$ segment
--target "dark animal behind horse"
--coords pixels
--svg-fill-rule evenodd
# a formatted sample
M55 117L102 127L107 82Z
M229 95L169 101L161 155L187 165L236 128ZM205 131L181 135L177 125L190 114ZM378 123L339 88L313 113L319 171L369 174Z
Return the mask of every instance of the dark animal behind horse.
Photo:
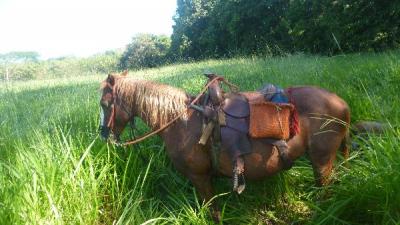
M109 75L106 80L102 82L102 95L100 103L102 108L102 136L107 140L110 129L116 139L118 139L124 128L133 117L140 117L153 129L160 127L167 122L181 113L186 114L159 134L165 143L167 153L177 170L190 179L192 183L205 201L209 201L214 195L211 180L213 173L211 154L211 142L203 146L198 143L202 133L203 115L187 107L192 98L179 88L148 81L137 80L118 75ZM336 152L339 148L347 155L346 139L350 120L349 106L338 96L325 90L315 87L292 87L289 93L287 88L284 92L293 100L299 116L300 132L288 141L288 156L291 160L295 160L307 152L311 161L317 185L323 185L328 184L334 161L336 156ZM256 180L275 174L284 169L284 165L276 149L262 139L250 139L251 153L244 156L245 174L246 179ZM232 176L232 160L227 152L221 151L218 160L218 175ZM214 213L214 218L219 219L219 211L217 206L213 203ZM111 128L107 126L113 113L116 120Z

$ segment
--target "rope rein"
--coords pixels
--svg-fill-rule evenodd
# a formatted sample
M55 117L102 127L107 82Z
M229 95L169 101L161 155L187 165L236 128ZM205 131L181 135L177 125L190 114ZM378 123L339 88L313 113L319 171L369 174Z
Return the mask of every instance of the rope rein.
M125 146L135 144L144 140L156 134L157 134L167 128L176 121L183 116L186 112L182 112L173 119L158 129L150 132L142 136L135 139L130 140L123 143L115 143L116 145L121 146ZM227 81L222 77L218 76L216 76L216 77L206 84L199 94L197 95L195 99L191 101L187 108L189 109L191 105L193 105L198 102L198 101L201 97L207 90L210 85L217 81L221 81L225 83L229 87L232 92L238 92L239 88L235 85ZM110 125L114 126L115 110L115 108L114 104L116 103L114 89L113 91L114 103L112 107L112 113L108 125ZM189 111L188 118L192 115L193 111Z

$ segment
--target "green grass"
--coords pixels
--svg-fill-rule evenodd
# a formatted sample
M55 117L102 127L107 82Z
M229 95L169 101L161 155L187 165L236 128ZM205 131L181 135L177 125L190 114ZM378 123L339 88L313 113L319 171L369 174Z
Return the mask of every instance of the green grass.
M106 74L91 76L1 84L0 100L0 224L211 224L206 204L200 201L188 180L175 171L164 151L164 146L159 138L154 137L135 146L123 149L100 142L97 132L99 108L99 82ZM239 85L242 90L255 90L265 83L275 83L281 86L300 85L317 85L337 93L348 102L352 111L352 121L365 120L378 120L388 122L393 128L380 136L372 136L367 140L357 140L361 146L360 150L351 152L350 168L343 167L342 161L338 161L333 184L325 188L315 188L310 164L306 158L298 160L293 169L260 182L248 182L246 191L240 196L229 193L231 189L230 179L216 179L217 199L223 208L223 221L228 224L400 224L400 131L398 125L400 121L400 51L376 54L365 54L328 57L297 55L284 57L252 58L242 58L226 60L211 60L133 72L129 75L158 81L180 87L193 94L199 92L206 81L201 74L205 71L212 71L226 76L229 81ZM145 127L141 126L139 132L145 132Z

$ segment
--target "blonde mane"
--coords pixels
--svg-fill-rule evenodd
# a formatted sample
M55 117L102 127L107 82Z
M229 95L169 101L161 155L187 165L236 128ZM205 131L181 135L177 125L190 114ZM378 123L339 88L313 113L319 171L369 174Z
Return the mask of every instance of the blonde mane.
M182 90L174 87L145 80L139 80L131 78L122 78L116 80L114 88L116 88L116 95L120 98L127 109L132 109L152 128L158 128L170 121L180 114L187 111L188 97L186 93ZM186 114L184 114L183 119L186 119Z

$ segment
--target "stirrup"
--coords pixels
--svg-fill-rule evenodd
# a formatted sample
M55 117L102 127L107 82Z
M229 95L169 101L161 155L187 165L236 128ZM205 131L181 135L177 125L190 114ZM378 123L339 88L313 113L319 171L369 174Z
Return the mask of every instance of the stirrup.
M239 193L237 194L241 194L244 190L246 185L245 186L244 169L244 162L242 157L238 157L235 162L234 164L233 175L233 191Z

